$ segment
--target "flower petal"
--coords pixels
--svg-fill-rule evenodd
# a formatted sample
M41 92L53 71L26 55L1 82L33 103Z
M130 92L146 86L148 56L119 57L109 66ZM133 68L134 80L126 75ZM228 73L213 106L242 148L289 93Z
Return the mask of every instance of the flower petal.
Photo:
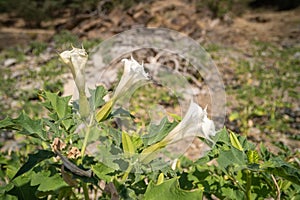
M186 137L197 136L203 137L211 141L210 136L211 136L215 134L215 127L213 121L207 118L207 113L205 108L204 111L201 107L192 101L191 102L190 106L186 114L180 123L163 139L166 141L168 141L168 143L173 143L178 141L181 139Z
M125 59L121 60L124 62L124 72L118 85L116 88L114 95L114 98L117 99L125 94L126 92L134 90L137 87L144 83L150 79L148 74L144 71L144 67L131 57L131 60Z

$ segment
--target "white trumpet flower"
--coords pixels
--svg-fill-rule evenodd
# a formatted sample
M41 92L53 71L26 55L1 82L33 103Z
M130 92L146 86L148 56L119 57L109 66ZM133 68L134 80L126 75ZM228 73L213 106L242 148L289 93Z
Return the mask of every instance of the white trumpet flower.
M203 109L198 105L192 101L187 112L181 122L172 130L168 134L164 139L150 146L143 150L140 157L141 161L145 163L149 163L154 157L157 152L168 145L175 143L184 138L189 137L193 137L197 136L205 138L214 144L214 141L210 137L216 135L215 127L213 121L207 118L207 114L206 109L207 108Z
M73 47L73 49L69 51L65 51L60 54L59 55L62 60L70 69L77 88L79 92L79 112L82 117L87 117L89 113L89 106L85 92L85 67L88 59L88 55L84 48L81 49Z
M163 139L164 142L168 144L174 143L178 141L183 138L194 136L198 136L203 137L210 141L212 141L209 136L214 136L216 132L214 124L212 120L208 119L206 109L207 108L203 109L197 104L192 101L187 112L181 122Z
M60 56L64 63L67 64L70 69L76 84L78 90L85 90L85 67L88 59L88 55L85 49L81 49L73 47L73 49L69 51L65 51L60 54Z
M96 120L99 122L105 120L108 116L113 106L118 99L124 96L130 92L132 92L140 86L147 82L150 79L148 74L144 71L144 67L131 57L131 60L127 59L123 59L124 65L124 71L120 81L118 85L115 90L113 97L97 112L96 116Z
M118 85L115 90L113 98L118 99L129 91L133 91L138 87L143 84L150 79L149 76L144 70L143 64L141 65L135 60L131 56L131 60L127 59L123 59L122 62L124 62L124 71L120 81Z

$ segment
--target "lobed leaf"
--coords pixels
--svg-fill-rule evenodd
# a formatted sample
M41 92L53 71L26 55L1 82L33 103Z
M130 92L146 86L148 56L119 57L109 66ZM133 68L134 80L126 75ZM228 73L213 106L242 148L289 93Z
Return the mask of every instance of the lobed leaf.
M107 92L103 86L97 86L96 89L89 89L90 95L91 95L89 99L90 107L91 105L91 110L94 111L100 106L104 104L106 102L103 99L103 98L107 93Z
M238 166L241 168L247 167L246 166L247 164L246 157L245 153L235 148L231 148L230 150L224 150L220 151L219 157L218 157L217 161L220 167L221 167L224 169L231 165L234 166Z
M178 178L173 178L171 179L166 181L158 185L156 185L152 182L150 182L148 186L144 196L144 200L158 200L156 199L165 200L181 200L185 199L200 200L202 199L203 191L199 189L191 190L193 191L184 190L179 187Z
M69 105L70 99L71 101L71 96L63 97L59 97L58 94L49 92L45 92L46 97L48 101L48 102L45 103L46 106L47 103L50 104L50 108L49 106L47 107L54 111L58 117L58 119L64 120L62 122L66 129L68 129L70 128L72 124L72 120L68 119L66 119L72 112L71 108Z
M164 117L160 122L160 124L158 125L151 124L149 129L149 133L143 136L142 138L145 145L146 146L151 145L160 141L164 138L166 137L166 135L178 124L175 122L169 122L167 117Z
M65 186L69 186L65 183L62 177L57 173L52 176L50 176L51 171L41 171L43 172L34 173L32 174L30 186L38 186L37 190L44 192L47 191L53 191Z
M104 164L100 162L92 166L92 171L101 179L106 181L107 182L111 182L113 178L113 176L109 175L109 174L114 172L115 170Z

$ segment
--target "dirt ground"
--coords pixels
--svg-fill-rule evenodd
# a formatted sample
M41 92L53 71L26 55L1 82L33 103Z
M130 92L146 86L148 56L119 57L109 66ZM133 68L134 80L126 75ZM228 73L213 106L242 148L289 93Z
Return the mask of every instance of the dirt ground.
M42 22L42 29L27 29L26 24L22 19L14 18L6 14L0 14L0 48L6 47L11 44L20 44L35 40L40 40L47 41L58 31L66 29L81 37L90 39L97 38L105 39L123 31L136 27L160 27L169 28L184 33L194 39L201 42L219 43L236 47L237 48L247 48L251 40L257 40L277 43L284 46L288 46L300 42L300 24L300 8L285 11L263 10L255 9L255 10L240 8L245 10L238 12L243 13L239 16L235 16L229 12L221 19L212 19L207 12L198 11L194 4L183 1L176 0L171 3L167 1L162 0L160 1L150 1L150 3L140 3L125 11L119 8L115 8L109 13L101 12L101 5L96 12L72 16L67 10L61 18L50 21Z

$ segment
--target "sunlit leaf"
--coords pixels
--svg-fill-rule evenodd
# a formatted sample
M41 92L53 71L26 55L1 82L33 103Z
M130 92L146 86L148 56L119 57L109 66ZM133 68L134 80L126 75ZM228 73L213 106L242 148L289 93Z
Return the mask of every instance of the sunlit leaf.
M97 111L96 116L96 118L95 116L97 122L101 122L107 119L111 112L112 108L112 107L114 104L114 100L112 99L107 102Z
M12 121L17 125L21 127L20 132L21 134L28 135L41 138L41 139L45 140L47 139L47 135L43 127L43 121L39 119L40 120L34 120L29 117L26 113L22 112L22 114L16 119Z
M221 188L222 196L223 196L229 199L243 199L244 197L244 193L242 191L238 190L228 187L223 187Z
M135 152L135 148L132 141L130 136L125 132L123 130L122 135L122 142L123 150L125 154L125 155L129 156L134 154Z
M63 97L59 97L56 93L46 92L45 93L46 97L49 102L54 113L56 113L58 117L58 119L63 119L63 122L62 122L66 129L69 129L72 124L72 121L69 119L64 119L67 117L72 113L71 107L69 106L69 102L71 98L71 96Z
M110 175L111 172L112 174L115 170L104 164L100 162L96 163L98 164L92 166L92 171L101 179L106 181L107 182L111 182L113 178L114 177Z
M67 183L65 183L61 176L57 173L52 176L50 176L51 171L41 171L43 172L33 173L30 185L33 186L39 185L38 186L38 190L41 191L51 191L56 190L62 187L67 186L68 186Z
M7 117L6 118L0 121L0 129L8 128L12 129L12 128L15 124L11 118Z
M146 192L144 196L144 200L158 200L156 199L163 200L182 200L186 199L197 200L201 200L202 198L203 193L204 192L199 189L191 190L193 191L184 190L179 187L178 180L177 178L173 178L171 179L166 181L158 185L155 185L152 181L148 186Z
M157 184L158 185L159 185L164 182L164 174L162 173L160 173L158 177Z
M243 151L243 148L240 143L236 135L231 131L229 131L230 141L233 147L237 148L238 150Z
M240 117L239 113L237 112L232 112L229 116L229 121L233 121L239 119Z
M221 129L221 130L217 132L215 136L211 136L212 140L214 140L216 142L220 142L225 144L230 145L230 140L228 136L228 134L226 128L225 128Z

